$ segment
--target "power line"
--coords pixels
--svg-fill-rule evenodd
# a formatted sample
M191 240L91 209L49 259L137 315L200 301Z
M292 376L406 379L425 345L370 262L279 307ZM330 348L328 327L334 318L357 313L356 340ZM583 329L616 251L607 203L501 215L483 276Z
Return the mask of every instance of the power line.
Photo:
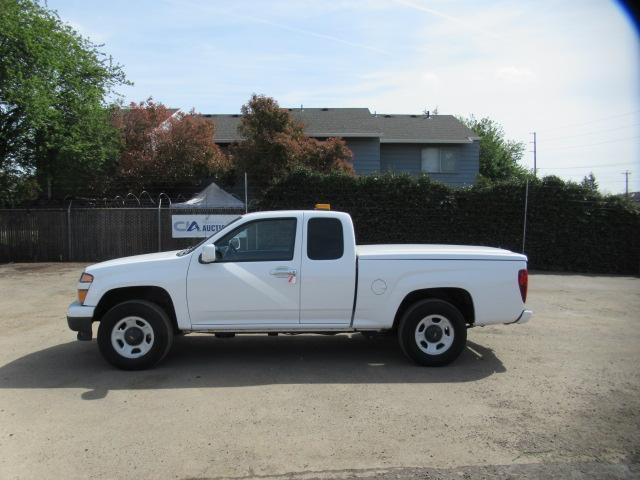
M581 148L595 146L599 145L619 142L624 141L632 140L640 138L640 136L633 136L635 137L630 137L614 139L607 141L600 142L589 144L566 146L557 148L553 148L548 151L552 152L562 150L577 148Z
M634 165L636 162L623 162L625 163L605 164L588 165L576 166L554 167L540 167L539 169L545 170L574 169L594 168L601 167L614 167L628 165Z
M597 123L613 118L617 118L632 115L640 112L640 110L633 111L621 114L607 116L596 119L590 121L577 123L569 124L558 126L553 128L554 130L558 129L562 129L577 126L587 125ZM545 130L546 131L550 131L553 129Z
M637 123L629 125L615 128L600 130L593 130L583 133L564 136L559 136L547 138L542 139L546 142L559 139L572 138L590 135L592 134L605 133L633 127L640 126L640 124Z

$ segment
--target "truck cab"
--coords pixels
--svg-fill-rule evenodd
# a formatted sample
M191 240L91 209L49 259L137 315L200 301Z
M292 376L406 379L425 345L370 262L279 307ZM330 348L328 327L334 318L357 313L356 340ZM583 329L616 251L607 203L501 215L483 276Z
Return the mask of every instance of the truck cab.
M204 246L202 252L191 256L187 279L187 298L192 327L198 329L212 326L235 328L240 325L262 325L276 330L300 325L309 327L322 326L348 327L352 319L356 281L356 250L353 226L347 213L316 211L274 211L267 217L261 214L246 215L240 224ZM225 292L215 296L214 292Z

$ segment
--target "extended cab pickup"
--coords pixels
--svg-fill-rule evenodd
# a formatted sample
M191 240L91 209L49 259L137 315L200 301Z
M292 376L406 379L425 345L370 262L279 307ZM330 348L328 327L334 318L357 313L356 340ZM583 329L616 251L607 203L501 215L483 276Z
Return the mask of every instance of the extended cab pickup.
M78 333L78 340L91 340L93 322L99 322L97 341L101 353L111 364L124 369L141 369L153 366L169 352L175 334L203 332L224 336L243 333L285 333L396 332L403 351L418 364L432 366L447 365L460 354L466 344L467 328L479 325L525 323L533 313L525 308L527 288L527 257L497 248L448 245L378 245L356 246L353 224L348 213L316 210L262 212L243 215L199 244L185 250L150 254L112 260L90 266L83 272L78 285L78 300L69 306L67 317L69 327Z

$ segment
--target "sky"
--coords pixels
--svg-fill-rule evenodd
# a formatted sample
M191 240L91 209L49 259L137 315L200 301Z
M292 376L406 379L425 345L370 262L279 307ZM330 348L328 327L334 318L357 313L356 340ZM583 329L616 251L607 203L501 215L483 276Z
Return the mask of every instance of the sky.
M492 118L502 125L508 138L528 144L524 164L533 168L532 132L537 132L537 164L540 175L556 175L578 181L593 171L602 190L611 193L625 192L625 170L630 170L629 191L640 191L640 43L637 29L617 2L606 0L555 1L447 0L218 1L168 0L110 1L48 0L48 6L58 11L60 18L97 43L122 66L133 86L119 88L126 102L143 100L151 96L165 105L205 113L237 113L253 92L274 97L283 107L368 107L372 112L417 114L438 108L438 113Z

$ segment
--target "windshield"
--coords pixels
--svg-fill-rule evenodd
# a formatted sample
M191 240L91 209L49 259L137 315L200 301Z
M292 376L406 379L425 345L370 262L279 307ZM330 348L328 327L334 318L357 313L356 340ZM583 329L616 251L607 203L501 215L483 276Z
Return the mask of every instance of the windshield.
M186 255L190 253L205 243L213 236L225 231L233 224L243 217L242 216L238 216L227 224L220 230L205 238L201 241L196 244L178 252L176 256L182 256Z

